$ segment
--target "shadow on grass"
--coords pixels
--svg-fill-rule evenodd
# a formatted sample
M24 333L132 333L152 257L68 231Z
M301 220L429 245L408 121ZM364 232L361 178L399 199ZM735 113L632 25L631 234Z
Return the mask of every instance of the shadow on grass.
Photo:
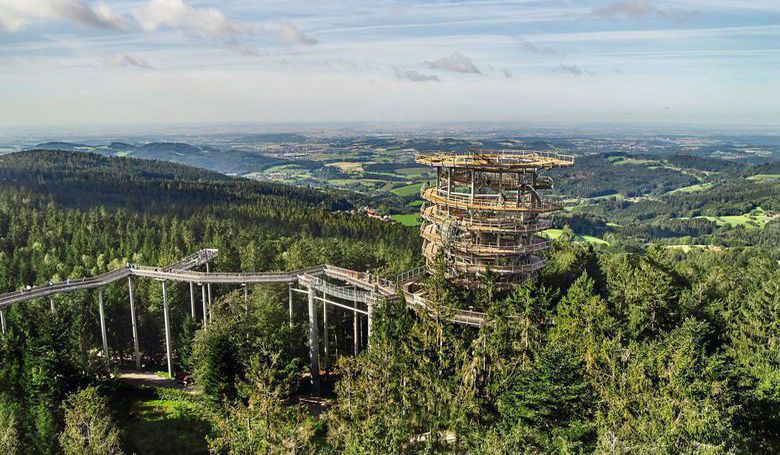
M178 398L174 395L149 387L140 387L123 384L117 384L113 389L111 395L113 407L116 411L117 422L122 433L123 448L127 454L169 454L173 453L192 454L209 454L206 438L210 431L210 426L203 407L195 400L184 397Z

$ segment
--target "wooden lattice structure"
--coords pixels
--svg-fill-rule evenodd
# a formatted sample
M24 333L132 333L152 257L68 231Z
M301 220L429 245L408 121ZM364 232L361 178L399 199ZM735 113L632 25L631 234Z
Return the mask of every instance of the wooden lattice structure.
M435 167L437 172L435 187L422 186L421 195L427 202L421 207L423 247L423 253L430 267L438 254L442 251L451 275L471 281L488 270L498 275L503 282L512 282L533 274L545 264L544 250L549 246L548 240L536 234L552 226L546 215L560 208L557 204L544 200L540 191L553 188L552 179L539 173L550 168L573 166L574 160L572 156L540 152L518 151L475 150L463 153L450 152L418 155L415 162Z

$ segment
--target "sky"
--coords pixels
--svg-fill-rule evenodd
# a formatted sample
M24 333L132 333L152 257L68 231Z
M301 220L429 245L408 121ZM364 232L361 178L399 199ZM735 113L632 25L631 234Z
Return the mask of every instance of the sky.
M0 0L0 125L22 126L128 124L366 122L552 122L573 124L591 122L736 125L780 125L780 0L583 1L485 0L387 1L277 0Z

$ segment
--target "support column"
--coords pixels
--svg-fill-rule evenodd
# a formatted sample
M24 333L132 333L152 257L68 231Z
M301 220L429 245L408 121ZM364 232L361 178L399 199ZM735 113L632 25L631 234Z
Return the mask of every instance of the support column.
M327 375L329 371L329 353L330 355L329 340L328 322L327 313L327 303L325 300L325 295L323 291L323 326L324 358L323 363L324 369Z
M292 283L288 283L288 291L289 297L288 295L289 309L289 323L291 329L293 326L293 285Z
M207 283L208 299L208 304L209 310L210 310L212 303L212 290L211 283ZM208 261L206 264L206 272L210 274L210 267Z
M0 311L0 329L2 330L2 334L5 335L6 331L6 327L5 310L3 309L1 310Z
M357 311L353 311L353 337L354 351L354 355L357 355L359 351L359 314ZM358 304L355 300L353 303L354 308L357 310Z
M139 371L141 367L140 357L139 342L136 316L133 293L133 288L132 277L128 277L128 282L129 296L131 315L132 332L134 345L134 352L136 367Z
M190 289L191 309L191 315L193 320L196 320L195 300L194 287L194 283L190 281L189 285Z
M248 287L245 283L241 285L244 287L244 295L245 313L247 314L249 313L248 298Z
M205 284L201 284L202 292L202 299L203 321L203 328L207 327L208 316L207 299L206 286Z
M172 352L171 337L169 315L169 309L167 299L167 294L166 283L164 280L162 284L163 308L164 312L165 334L167 361L168 371L169 377L173 378Z
M475 193L475 170L471 168L471 178L470 187L471 199L472 203L474 201Z
M99 316L100 316L101 333L103 349L103 353L106 361L106 366L109 367L110 363L108 347L107 334L105 318L104 304L103 299L103 290L102 288L98 290Z
M54 314L56 310L55 311L55 306L54 299L52 298L50 298L50 305L51 313Z
M367 335L366 344L367 346L370 342L370 338L372 333L373 317L374 304L370 302L367 306L368 313L367 330Z
M310 340L310 365L312 386L314 394L320 394L319 358L318 327L317 316L317 308L315 300L315 289L309 286L308 291L309 330Z

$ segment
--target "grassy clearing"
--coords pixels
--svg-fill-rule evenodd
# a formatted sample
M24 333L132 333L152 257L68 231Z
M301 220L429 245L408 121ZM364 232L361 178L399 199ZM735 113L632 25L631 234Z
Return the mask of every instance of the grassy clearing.
M577 240L599 245L609 245L609 242L599 238L593 236L585 235L577 235ZM542 231L541 235L542 234L551 239L558 239L561 235L563 231L562 229L550 229Z
M424 201L422 200L417 200L409 203L408 206L413 207L419 207L423 205Z
M699 183L701 184L690 185L692 186L683 187L667 192L666 194L693 193L704 191L712 188L713 184L711 183Z
M206 411L196 398L148 387L137 387L120 384L114 392L113 400L116 404L112 408L121 411L116 420L121 431L123 447L126 453L155 454L185 453L190 454L209 454L206 438L210 430L210 424L204 416Z
M395 171L396 173L406 177L417 177L430 171L428 168L400 168Z
M363 172L363 164L359 162L351 162L344 161L340 162L336 162L328 163L325 166L337 168L343 172L348 173L358 173Z
M767 181L780 181L780 174L757 174L746 178L749 179L747 180L764 182Z
M742 226L748 229L759 229L764 228L766 224L774 219L773 217L767 216L766 212L759 207L748 213L742 215L726 216L701 216L695 218L703 218L714 222L719 226L731 225L732 226Z
M650 160L640 159L622 156L612 156L607 159L613 164L616 165L622 165L631 164L635 165L654 164L659 164L659 162L654 160Z
M666 245L665 248L670 249L675 249L680 250L686 253L688 253L693 250L707 250L712 251L719 252L723 251L723 247L718 246L714 245L706 245L694 244L692 245Z
M605 195L588 198L583 198L584 201L595 201L611 199L613 198L617 200L622 200L626 198L621 194L619 193L613 193L611 194Z
M422 183L416 183L412 184L393 189L391 192L399 196L404 197L419 194Z
M419 226L422 221L421 217L416 213L414 214L402 214L392 215L391 217L394 221L406 226Z

